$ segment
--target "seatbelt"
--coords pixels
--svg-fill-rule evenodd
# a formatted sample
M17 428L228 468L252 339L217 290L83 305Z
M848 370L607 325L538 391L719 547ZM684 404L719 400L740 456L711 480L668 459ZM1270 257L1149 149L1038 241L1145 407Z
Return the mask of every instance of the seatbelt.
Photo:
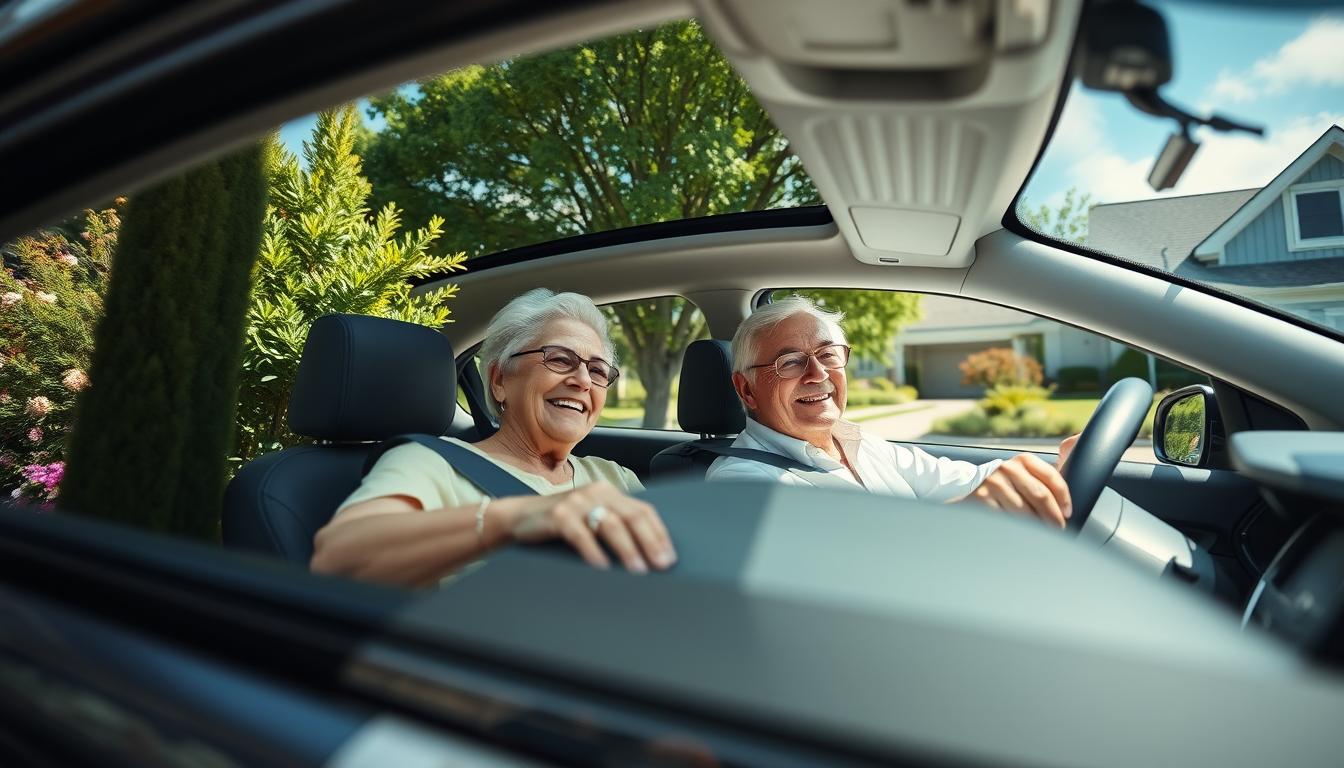
M361 476L367 475L379 458L389 450L400 445L413 442L435 451L457 472L488 496L495 498L525 495L538 495L535 490L488 459L471 450L443 439L426 434L407 434L388 439L372 451L366 459Z
M492 435L497 431L497 427L490 421L485 403L484 385L475 364L469 360L458 376L459 383L469 403L468 410L473 420L479 441Z
M844 480L827 472L775 453L754 449L717 445L703 441L695 441L682 446L682 453L689 454L698 451L724 456L738 458L763 463L783 469L817 487L842 488L850 490L862 490L863 486Z

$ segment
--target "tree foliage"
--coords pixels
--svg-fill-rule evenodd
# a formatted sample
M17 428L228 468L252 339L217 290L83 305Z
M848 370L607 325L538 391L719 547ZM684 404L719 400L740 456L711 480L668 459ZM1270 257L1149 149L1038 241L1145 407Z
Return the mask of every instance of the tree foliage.
M1029 227L1043 234L1058 240L1079 244L1086 243L1088 232L1088 214L1094 204L1090 194L1080 194L1076 187L1071 187L1065 193L1063 200L1059 206L1054 208L1044 204L1034 207L1024 200L1019 207L1019 219Z
M93 385L81 398L69 448L69 474L60 490L67 509L162 531L206 538L217 538L225 469L220 459L227 449L232 425L244 308L247 302L250 269L258 250L265 193L260 146L206 164L137 194L129 205L117 239L116 270L107 290L105 315L97 330L92 362Z
M98 211L88 210L74 223L74 233L55 228L26 236L5 246L5 269L0 275L0 488L12 489L29 500L45 503L55 500L64 471L65 446L78 393L88 386L94 330L103 313L103 300L120 222L117 207L126 202L119 197L114 206Z
M443 214L452 223L445 247L477 255L573 235L657 222L790 205L816 204L820 198L788 143L696 22L677 22L547 54L518 58L493 67L467 67L373 99L370 112L386 121L385 129L368 137L367 164L377 200L396 199L414 218ZM613 311L631 345L631 363L647 389L646 425L663 426L656 400L665 402L687 341L704 331L698 312L683 313L684 302L660 299Z
M901 328L922 318L922 311L919 294L893 291L873 290L818 289L783 292L806 296L825 308L845 313L844 328L853 356L888 365L892 364L891 355L894 341Z
M424 226L398 236L402 218L394 203L385 203L372 216L368 204L371 189L355 149L360 120L353 105L321 113L310 141L303 143L304 164L272 135L266 143L267 170L270 193L246 326L235 448L238 461L296 442L285 423L288 401L311 322L330 313L351 313L386 317L437 327L451 320L446 301L457 292L455 284L413 294L410 280L463 269L464 255L440 256L430 250L443 231L443 218L431 215Z

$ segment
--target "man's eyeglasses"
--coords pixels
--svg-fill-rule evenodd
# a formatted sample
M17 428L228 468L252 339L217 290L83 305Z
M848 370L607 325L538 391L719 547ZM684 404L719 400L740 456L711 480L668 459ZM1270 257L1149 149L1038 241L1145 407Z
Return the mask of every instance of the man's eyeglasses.
M850 347L846 345L832 344L820 348L811 353L797 352L789 352L781 355L770 363L748 366L752 369L773 366L778 377L782 379L792 379L801 377L807 369L809 359L815 357L822 367L831 370L844 368L847 364L850 353Z
M538 353L542 355L542 364L552 371L562 374L572 374L582 365L586 365L590 379L596 385L605 389L620 376L618 369L600 358L586 359L566 347L551 345L545 345L537 349L520 352L510 356L512 358Z

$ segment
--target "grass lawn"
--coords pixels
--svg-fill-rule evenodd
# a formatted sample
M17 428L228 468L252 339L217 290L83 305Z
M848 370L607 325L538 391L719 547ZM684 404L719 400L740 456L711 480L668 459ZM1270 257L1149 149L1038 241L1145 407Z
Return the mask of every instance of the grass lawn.
M1096 409L1100 402L1100 398L1095 397L1065 396L1052 398L1048 401L1049 409L1076 422L1083 426ZM1156 405L1156 401L1149 407L1141 434L1146 435L1151 434L1152 422Z

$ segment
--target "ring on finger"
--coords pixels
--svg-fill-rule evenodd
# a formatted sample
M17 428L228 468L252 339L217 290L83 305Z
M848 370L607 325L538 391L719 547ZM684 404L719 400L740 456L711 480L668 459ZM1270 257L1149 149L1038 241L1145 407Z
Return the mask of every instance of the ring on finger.
M588 526L593 532L597 532L603 520L608 515L608 511L603 505L597 505L588 512L586 518L586 522Z

